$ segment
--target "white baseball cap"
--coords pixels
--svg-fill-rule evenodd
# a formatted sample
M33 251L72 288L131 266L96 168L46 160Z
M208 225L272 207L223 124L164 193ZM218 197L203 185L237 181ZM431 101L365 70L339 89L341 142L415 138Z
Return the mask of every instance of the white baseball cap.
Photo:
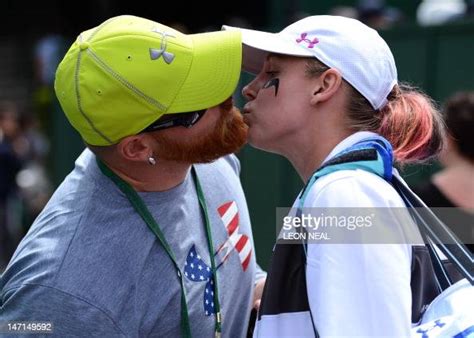
M243 55L243 70L255 74L260 73L267 53L273 53L305 57L314 57L329 67L339 70L343 78L364 96L375 109L381 109L387 102L387 97L397 82L397 71L394 59L390 49L378 32L355 19L339 16L323 15L319 16L310 16L300 20L288 26L279 33L272 33L227 26L223 26L224 31L236 29L242 31Z

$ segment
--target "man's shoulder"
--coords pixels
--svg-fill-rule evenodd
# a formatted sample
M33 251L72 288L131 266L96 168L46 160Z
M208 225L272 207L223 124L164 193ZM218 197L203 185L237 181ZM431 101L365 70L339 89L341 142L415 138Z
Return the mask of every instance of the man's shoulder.
M59 288L47 285L37 284L22 284L2 291L0 302L0 320L5 321L24 321L34 320L42 323L51 329L55 336L98 335L113 337L121 337L125 336L123 328L118 323L111 312L106 309L99 306L89 299L85 299Z
M72 290L79 284L81 277L74 280L73 276L89 275L91 270L97 270L95 264L106 264L112 255L99 252L101 243L106 243L110 246L118 247L123 249L123 243L127 237L119 236L112 238L111 226L123 231L134 220L126 208L129 204L123 203L106 187L99 185L88 175L83 174L84 167L90 164L84 162L83 154L79 159L75 169L65 179L55 192L45 207L38 216L18 246L14 255L2 278L1 288L10 288L25 284L39 284L47 286L70 285ZM120 220L117 224L111 220Z
M238 158L235 154L229 154L218 159L210 163L204 164L198 164L197 167L204 171L212 173L213 172L218 172L225 175L239 176L241 168L240 164L240 160Z
M232 168L238 176L240 173L241 167L239 158L234 154L230 154L222 158L222 160L226 161Z

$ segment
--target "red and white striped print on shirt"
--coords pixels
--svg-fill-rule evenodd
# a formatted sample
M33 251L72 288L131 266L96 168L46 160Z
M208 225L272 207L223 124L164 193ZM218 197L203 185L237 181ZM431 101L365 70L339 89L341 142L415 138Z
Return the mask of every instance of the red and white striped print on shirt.
M215 255L217 260L216 265L218 267L224 263L228 258L233 249L237 251L243 270L245 272L251 259L252 249L252 245L248 236L244 234L239 233L239 212L238 207L235 201L225 203L218 208L219 214L227 230L229 237L218 249Z

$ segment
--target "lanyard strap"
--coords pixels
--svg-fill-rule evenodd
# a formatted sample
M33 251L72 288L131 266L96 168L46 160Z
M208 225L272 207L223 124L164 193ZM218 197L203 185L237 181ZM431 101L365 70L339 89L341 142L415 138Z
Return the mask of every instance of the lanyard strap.
M185 292L183 276L175 257L159 226L142 200L135 190L126 182L118 176L101 161L97 157L97 163L103 174L111 179L126 196L132 205L158 239L172 262L177 272L178 277L180 281L181 293L181 330L183 337L190 338L191 334L188 311ZM214 301L216 312L215 334L218 338L221 333L221 318L215 264L213 249L213 244L207 208L203 192L194 167L192 167L192 174L195 184L199 202L204 217L210 258L212 271L211 277L214 281Z
M206 204L202 188L198 179L196 171L193 165L192 169L192 173L195 184L199 202L204 216L207 236L208 246L212 272L211 277L214 281L214 303L216 312L215 331L215 336L220 338L222 328L221 326L222 322L219 299L218 296L218 287L215 260L213 252L213 244L209 218Z

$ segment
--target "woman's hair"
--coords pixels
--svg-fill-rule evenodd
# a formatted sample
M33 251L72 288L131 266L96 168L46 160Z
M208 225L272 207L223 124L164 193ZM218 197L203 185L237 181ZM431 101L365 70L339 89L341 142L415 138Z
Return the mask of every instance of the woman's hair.
M453 139L460 154L471 161L474 161L474 149L473 145L474 141L474 91L463 91L455 94L446 101L443 107L443 116L446 123L449 135Z
M381 135L391 143L396 161L402 164L420 162L431 158L438 154L444 144L444 124L440 113L436 107L434 101L421 91L406 84L395 85L387 98L389 102L382 108L376 111L366 98L361 95L357 90L344 80L348 86L350 93L348 104L348 125L351 130L358 131L372 131ZM308 76L317 76L330 68L315 59L308 59L306 72Z

